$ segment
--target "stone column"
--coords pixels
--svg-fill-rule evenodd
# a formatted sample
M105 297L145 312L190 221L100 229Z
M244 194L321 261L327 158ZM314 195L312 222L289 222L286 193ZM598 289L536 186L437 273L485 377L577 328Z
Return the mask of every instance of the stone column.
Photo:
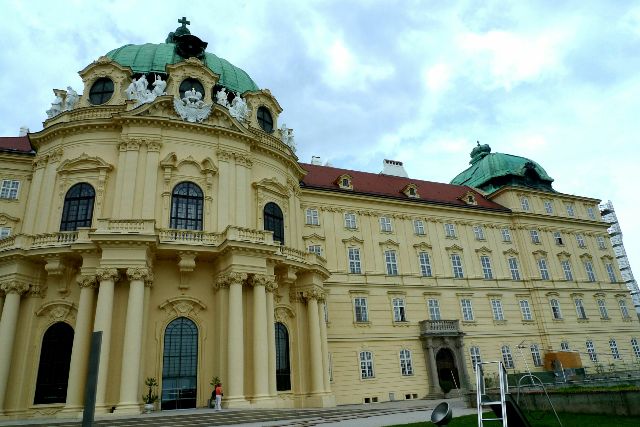
M324 387L323 374L322 372L323 368L322 354L321 335L318 314L318 299L322 298L321 292L315 289L303 292L303 296L306 300L307 304L307 313L309 348L309 352L311 376L311 388L310 392L314 394L322 393Z
M457 385L462 389L470 390L470 382L466 367L465 359L464 344L461 337L454 343L455 351L456 365L458 369L459 376L461 384Z
M439 385L437 367L435 353L435 346L429 341L423 341L423 348L425 352L425 360L427 368L429 383L429 387L428 396L439 396L443 393Z
M77 278L78 285L80 286L80 293L70 364L67 392L66 405L62 412L78 412L82 410L84 402L84 395L88 364L95 299L95 290L97 284L95 275L82 275Z
M327 331L325 319L325 308L326 302L324 299L320 299L318 306L318 315L320 328L321 346L322 351L323 373L323 388L325 392L330 392L329 364L328 356L328 352Z
M266 285L267 309L267 329L268 351L268 369L269 391L269 395L273 397L277 396L276 364L275 326L274 313L274 294L278 286L275 281Z
M219 277L219 286L228 287L229 301L228 305L227 368L226 390L225 399L227 406L240 402L245 401L244 392L244 324L242 286L247 277L246 273L230 272Z
M15 336L20 305L21 295L25 293L30 288L27 283L17 280L12 280L1 284L0 287L5 294L5 301L0 322L0 414L3 413L6 394L12 359L13 347Z
M266 398L269 393L269 384L268 380L269 376L268 337L269 336L268 329L267 306L265 289L268 284L274 282L273 276L255 274L250 282L253 287L253 383L253 399L258 400Z
M99 366L96 397L96 412L106 412L106 391L109 374L109 365L113 304L115 282L118 278L118 272L116 268L98 268L96 274L99 280L99 290L93 332L102 331L102 338L99 362Z
M145 281L150 271L145 267L127 268L127 274L130 284L125 327L120 386L120 401L116 410L119 413L140 413L140 397L142 393L140 389L140 373L144 314Z

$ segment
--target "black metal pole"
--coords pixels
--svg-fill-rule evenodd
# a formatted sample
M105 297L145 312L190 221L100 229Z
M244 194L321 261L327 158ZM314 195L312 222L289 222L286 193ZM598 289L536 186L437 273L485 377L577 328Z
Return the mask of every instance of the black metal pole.
M90 348L88 374L85 389L85 394L82 427L92 427L93 425L95 412L96 394L100 358L100 354L102 335L102 331L92 333Z

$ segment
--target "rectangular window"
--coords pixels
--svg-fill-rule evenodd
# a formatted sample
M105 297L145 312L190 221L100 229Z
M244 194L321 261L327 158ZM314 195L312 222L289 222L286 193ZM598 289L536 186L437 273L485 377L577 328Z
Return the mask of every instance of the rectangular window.
M436 299L428 299L428 305L430 320L441 320L439 301Z
M18 197L19 189L20 185L20 181L16 180L2 180L2 185L0 191L0 199L17 199Z
M596 277L594 272L593 265L591 261L585 261L584 264L585 269L587 276L588 281L590 282L594 282L596 281Z
M502 228L501 231L502 238L503 242L511 242L511 238L509 229L507 228Z
M554 232L553 234L555 243L560 246L564 244L563 241L562 236L560 232Z
M565 280L570 281L574 280L573 279L572 272L570 262L567 260L563 260L562 259L561 264L565 278Z
M593 343L590 339L586 341L586 346L587 352L592 363L593 362L598 362L597 354Z
M360 361L361 379L374 378L373 362L372 353L369 351L361 351L360 354Z
M413 375L413 371L411 353L408 349L402 349L400 352L400 358L401 374L404 376L409 376Z
M10 236L11 234L11 227L0 227L0 239L2 239Z
M621 357L618 349L616 340L612 338L612 339L609 340L609 344L612 356L614 360L621 360Z
M541 280L549 280L549 273L546 260L545 258L539 258L537 261L538 266Z
M606 263L605 266L609 279L611 283L615 283L617 281L614 268L612 263Z
M545 200L544 203L545 212L549 214L553 214L553 205L551 201L547 200Z
M512 355L510 349L510 347L505 345L506 346L502 346L501 350L504 366L506 368L513 368L514 366Z
M543 364L539 348L540 347L536 344L532 344L530 347L533 362L534 366L538 367L543 365Z
M451 257L452 266L453 272L453 276L456 278L463 278L464 276L462 264L460 256L457 254L452 254Z
M540 239L539 234L537 230L530 230L530 234L532 243L537 244L541 243L540 242Z
M474 316L472 307L472 303L470 299L462 299L460 302L463 320L464 321L472 321L474 320Z
M489 256L484 255L480 257L483 273L484 279L492 279L492 269L491 262Z
M518 264L517 259L514 257L510 257L509 259L508 257L508 261L510 272L511 272L512 280L520 280L520 276Z
M560 320L562 319L562 315L560 307L560 305L557 299L550 299L550 304L552 312L552 316L554 320Z
M345 228L350 229L357 229L356 215L353 213L346 213L344 214Z
M392 302L393 306L393 316L394 322L404 322L407 320L405 310L405 303L404 299L400 298L394 298Z
M483 227L481 226L474 226L473 229L476 241L477 240L485 240Z
M532 315L528 300L524 299L519 301L522 316L522 320L529 321L533 320L532 319Z
M584 236L581 234L577 234L576 236L576 240L579 247L581 248L585 248L586 246L585 239L584 241Z
M571 203L565 203L567 215L571 217L575 216L574 205Z
M568 341L563 341L560 343L561 349L561 351L570 351L570 347Z
M529 211L530 207L528 198L523 196L520 200L521 202L521 204L522 210L527 211Z
M597 303L601 318L603 319L607 319L609 318L607 309L605 301L603 299L599 299L598 298Z
M493 316L493 319L496 320L500 321L504 320L504 318L501 300L499 299L491 299L491 304Z
M361 268L360 253L359 248L354 248L350 247L348 250L349 272L353 274L361 274Z
M421 252L418 254L419 258L419 262L420 266L421 274L424 277L431 277L432 275L432 269L431 267L429 254L426 252Z
M476 370L476 365L483 362L482 361L479 347L475 346L471 346L469 352L470 350L470 354L472 366L474 371Z
M355 322L368 322L367 299L363 297L354 298Z
M308 252L318 254L316 255L322 256L322 249L320 245L309 245L308 248Z
M307 208L306 211L306 224L309 225L319 225L319 218L318 211L317 209Z
M451 223L445 223L445 231L446 237L456 238L456 232L455 225Z
M600 249L606 249L606 247L605 238L602 236L597 236L596 238L599 250Z
M621 313L623 319L629 319L630 317L626 302L624 299L619 299L618 302Z
M425 235L424 221L423 223L423 221L419 219L415 219L414 222L414 231L416 235Z
M380 226L380 230L383 232L391 232L392 230L391 219L388 217L383 216L379 218Z
M387 275L389 275L393 276L398 275L397 259L395 250L387 250L383 253L385 254L385 259Z
M580 298L575 298L574 301L576 309L576 311L578 319L586 320L587 318L586 312L584 307L583 300Z
M589 218L589 219L593 220L597 220L596 219L595 211L593 207L588 207L587 210L587 214Z
M636 358L640 359L640 346L637 339L636 338L632 338L631 340L631 344L634 355Z

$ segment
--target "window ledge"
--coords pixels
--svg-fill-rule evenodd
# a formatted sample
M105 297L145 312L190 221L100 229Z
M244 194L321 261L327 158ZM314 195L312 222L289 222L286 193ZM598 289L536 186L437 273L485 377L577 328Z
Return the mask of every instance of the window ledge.
M344 228L345 230L354 231L358 231L358 227L349 227L345 226Z
M320 224L315 224L305 223L305 226L315 228L319 228L320 226Z
M354 321L353 324L356 327L369 327L371 326L371 322L369 321L364 322L360 322Z
M528 325L533 324L536 322L533 319L529 320L522 319L522 324L524 325Z
M462 320L461 322L463 326L477 326L477 321L475 320Z
M410 326L410 322L405 320L406 321L393 321L393 326L396 327L406 327Z
M494 325L506 325L507 323L507 321L505 320L498 320L494 319L493 321Z
M634 319L630 316L626 316L628 317L624 317L621 319L625 322L632 322L633 320Z
M611 319L610 317L601 317L601 320L604 321L608 322L612 320Z
M579 318L577 319L578 323L587 323L589 322L589 318Z
M562 322L566 319L562 318L553 318L551 319L555 322Z
M449 235L445 236L446 239L457 239L457 236L447 236Z

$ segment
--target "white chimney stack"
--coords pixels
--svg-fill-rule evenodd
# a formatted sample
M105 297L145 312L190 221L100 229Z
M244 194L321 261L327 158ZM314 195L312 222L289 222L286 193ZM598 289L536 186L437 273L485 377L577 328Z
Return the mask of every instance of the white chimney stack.
M311 163L313 165L322 165L321 158L320 156L312 156Z
M19 136L26 136L29 132L29 128L26 126L21 126L19 132Z
M408 175L406 171L403 166L403 162L392 160L384 159L383 164L383 171L379 174L408 178Z

